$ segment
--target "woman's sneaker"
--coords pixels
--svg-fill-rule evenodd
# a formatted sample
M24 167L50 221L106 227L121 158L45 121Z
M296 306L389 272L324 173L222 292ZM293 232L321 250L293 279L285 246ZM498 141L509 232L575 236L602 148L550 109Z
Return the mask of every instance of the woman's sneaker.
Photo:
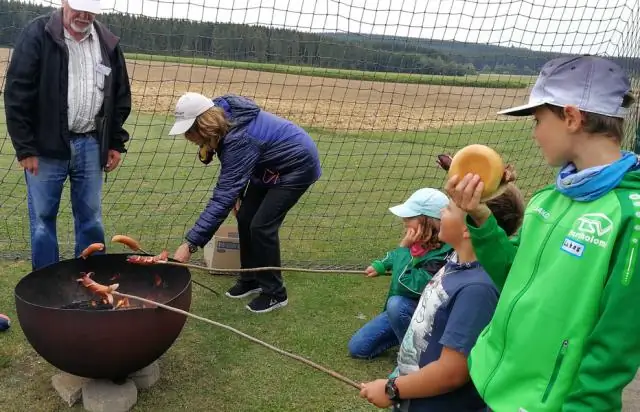
M256 313L262 313L269 312L275 309L286 306L288 302L286 295L282 297L275 297L261 294L252 300L246 307L249 311Z
M228 290L225 294L228 297L237 299L244 298L250 296L254 294L258 294L262 292L261 288L255 284L238 281L235 285Z

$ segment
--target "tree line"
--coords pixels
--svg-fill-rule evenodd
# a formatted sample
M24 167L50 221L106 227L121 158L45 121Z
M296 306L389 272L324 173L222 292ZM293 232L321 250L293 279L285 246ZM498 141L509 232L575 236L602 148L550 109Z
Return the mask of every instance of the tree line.
M459 42L371 35L324 33L309 33L286 29L241 24L201 22L182 19L163 19L146 16L117 13L100 14L99 19L121 38L122 46L125 52L280 64L301 65L329 68L425 74L455 75L461 76L480 72L529 75L537 73L544 62L558 54L537 52L522 48L514 48ZM30 19L49 12L54 8L18 1L0 0L0 46L11 47L20 31ZM638 67L639 59L626 59L623 65Z

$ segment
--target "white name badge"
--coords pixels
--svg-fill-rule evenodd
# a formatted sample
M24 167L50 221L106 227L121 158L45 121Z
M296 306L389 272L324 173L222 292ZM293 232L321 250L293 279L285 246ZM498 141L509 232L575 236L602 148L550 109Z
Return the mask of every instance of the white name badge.
M106 66L101 63L98 63L96 67L96 71L104 76L109 76L111 72L111 68L110 68Z

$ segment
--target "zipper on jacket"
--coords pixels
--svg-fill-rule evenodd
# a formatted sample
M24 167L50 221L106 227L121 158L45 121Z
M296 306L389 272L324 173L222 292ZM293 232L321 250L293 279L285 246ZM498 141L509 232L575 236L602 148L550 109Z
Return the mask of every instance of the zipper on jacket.
M398 283L402 286L407 290L415 294L420 295L420 293L415 292L402 282L402 279L403 277L406 273L407 269L411 263L408 263L401 272L398 277Z
M571 208L569 204L564 211L559 216L553 225L549 230L543 241L540 245L538 254L536 258L533 270L527 283L521 291L519 292L511 303L507 313L504 326L503 341L502 349L498 361L486 380L480 392L482 397L485 398L487 389L489 384L497 372L503 360L507 342L507 333L510 319L515 306L523 295L525 294L533 282L537 270L543 253L548 241L558 224ZM521 243L519 247L522 247Z
M568 347L569 341L565 339L562 343L561 347L556 358L555 364L550 378L546 389L543 395L542 399L542 403L546 402L553 387L556 381L565 355Z
M631 244L628 250L627 255L627 262L622 279L622 285L627 286L629 285L633 276L634 271L637 258L638 246L639 238L638 240L637 231L632 234Z

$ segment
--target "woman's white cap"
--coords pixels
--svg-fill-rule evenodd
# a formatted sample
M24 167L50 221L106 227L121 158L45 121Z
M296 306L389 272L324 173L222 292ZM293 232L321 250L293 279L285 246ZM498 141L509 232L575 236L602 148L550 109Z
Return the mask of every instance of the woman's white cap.
M209 109L215 106L212 99L198 93L191 92L187 92L180 97L176 105L174 114L175 118L175 122L169 132L169 135L176 135L183 134L189 130L194 123L197 117Z

